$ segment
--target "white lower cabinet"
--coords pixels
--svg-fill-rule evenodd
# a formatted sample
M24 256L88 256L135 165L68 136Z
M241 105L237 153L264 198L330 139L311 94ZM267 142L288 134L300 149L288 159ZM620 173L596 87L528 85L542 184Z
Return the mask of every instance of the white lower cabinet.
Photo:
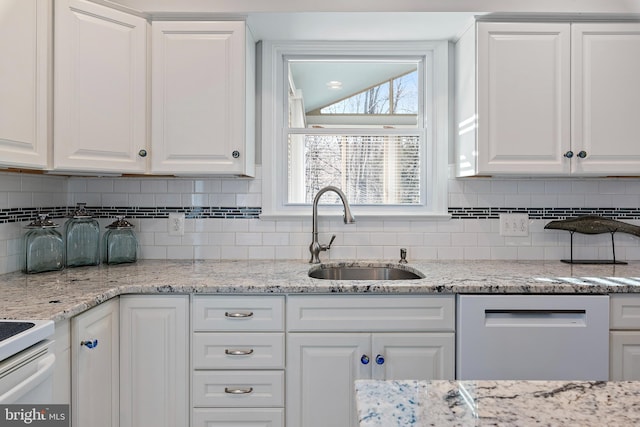
M629 294L610 295L610 364L609 379L613 381L628 380L640 380L640 296Z
M53 378L53 399L52 404L71 404L71 322L68 318L55 323L54 342L54 349L56 358L54 367Z
M282 427L286 426L298 427L357 426L354 384L355 379L453 379L455 370L454 296L396 295L289 295L197 295L190 297L186 295L122 295L71 319L72 405L73 426L138 427Z
M121 319L120 338L121 342L120 421L120 427L172 427L189 425L189 372L188 368L189 340L189 295L126 295L121 297Z
M71 319L71 363L72 395L71 410L72 426L77 427L119 427L119 300L115 298L99 305Z
M370 335L365 333L291 333L288 338L287 349L287 425L311 427L338 426L344 427L357 425L354 381L357 379L370 378L370 366L363 365L360 360L363 355L370 354Z
M285 384L284 359L285 338L284 331L284 296L193 296L192 305L192 427L284 427L284 388Z
M287 303L287 423L295 427L358 426L354 384L355 379L453 379L455 372L455 318L455 301L453 296L289 296Z
M372 334L372 347L371 354L375 355L372 361L372 379L398 380L410 378L415 379L453 379L455 373L454 358L455 351L454 332L427 332L425 333L378 333Z

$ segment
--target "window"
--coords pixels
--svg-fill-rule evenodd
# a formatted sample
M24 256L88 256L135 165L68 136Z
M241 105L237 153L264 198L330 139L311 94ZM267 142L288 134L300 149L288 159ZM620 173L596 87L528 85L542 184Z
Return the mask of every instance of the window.
M325 42L263 42L262 58L263 72L262 136L263 156L263 216L307 215L315 194L324 186L333 185L342 189L358 216L376 215L411 216L443 215L446 210L447 128L447 43L398 42L378 43L348 42L341 43ZM321 199L323 204L339 204L338 197L329 192Z

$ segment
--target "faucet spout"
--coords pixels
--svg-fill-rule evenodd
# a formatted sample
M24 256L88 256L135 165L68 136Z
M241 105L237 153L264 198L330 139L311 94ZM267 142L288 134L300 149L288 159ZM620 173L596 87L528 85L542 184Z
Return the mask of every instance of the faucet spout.
M320 263L319 252L329 250L334 237L334 235L329 245L321 245L318 241L318 228L317 224L318 222L317 213L319 200L322 195L328 191L335 192L340 198L342 202L344 210L344 215L343 219L345 224L355 223L355 219L351 213L349 204L345 195L340 189L334 186L327 186L318 191L314 199L312 217L312 242L309 248L311 255L310 263Z

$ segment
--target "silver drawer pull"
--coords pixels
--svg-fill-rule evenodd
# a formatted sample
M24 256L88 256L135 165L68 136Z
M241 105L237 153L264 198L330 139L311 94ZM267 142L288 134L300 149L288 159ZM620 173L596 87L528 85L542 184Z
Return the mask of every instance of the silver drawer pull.
M233 388L225 387L225 393L230 394L249 394L253 392L253 388L251 387L245 389L239 388Z
M225 317L230 318L249 318L253 316L253 312L225 312Z
M254 351L253 349L244 350L238 349L233 350L227 349L225 349L225 354L235 356L247 355L251 355Z

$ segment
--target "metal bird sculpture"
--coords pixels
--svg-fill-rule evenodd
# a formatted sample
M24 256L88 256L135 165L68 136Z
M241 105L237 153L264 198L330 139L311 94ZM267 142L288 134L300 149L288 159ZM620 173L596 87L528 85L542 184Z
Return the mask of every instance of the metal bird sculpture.
M635 225L595 215L587 215L574 218L570 218L563 220L551 221L545 225L544 229L556 229L569 231L571 236L571 256L569 260L560 260L563 262L573 264L627 264L626 262L616 260L614 234L618 232L634 235L640 237L640 226ZM573 255L573 234L577 232L583 234L596 234L611 233L613 259L611 261L601 260L574 260Z
M594 234L613 233L618 232L630 234L640 237L640 226L638 226L623 222L595 215L587 215L563 220L551 221L545 225L544 229L556 229L585 234Z

